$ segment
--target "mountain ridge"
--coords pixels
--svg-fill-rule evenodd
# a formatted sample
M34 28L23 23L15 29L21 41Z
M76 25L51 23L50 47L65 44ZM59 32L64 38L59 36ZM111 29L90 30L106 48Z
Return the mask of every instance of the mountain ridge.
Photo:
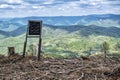
M70 33L72 33L78 31L79 32L78 35L87 36L91 35L92 34L99 35L103 35L115 37L120 37L120 28L114 27L102 27L94 25L87 26L79 25L64 26L57 26L45 24L43 26L44 29L48 29L45 27L48 27L53 30L57 30L56 29L68 31ZM13 31L9 32L7 32L0 30L0 34L1 34L7 37L11 36L15 37L21 35L25 33L27 28L26 26L21 26L23 27L20 27ZM50 32L54 33L54 32L49 30L48 32Z
M109 19L114 21L118 20L116 21L120 22L119 17L120 19L120 13L119 15L111 14L104 14L106 15L102 14L104 15L94 15L80 16L55 16L51 17L53 16L46 17L34 16L19 18L13 18L9 20L8 21L12 23L16 23L25 24L23 25L27 24L27 21L30 20L41 20L45 23L43 24L59 25L75 25L76 24L77 25L76 21L77 23L79 20L80 23L78 24L85 24L81 21L84 20L88 23L92 21L96 21L97 19L97 21L101 19L106 20L104 19Z
M45 31L52 33L54 33L54 30L57 29L61 30L62 33L62 30L67 31L70 33L77 31L79 32L77 34L81 35L82 34L83 36L91 34L104 35L115 37L119 37L120 35L119 36L120 30L119 32L120 26L120 15L110 14L104 14L102 15L95 15L79 16L58 16L50 17L52 16L46 17L35 17L35 16L20 18L6 19L6 20L5 22L3 18L3 21L0 21L0 34L1 34L8 37L11 36L17 36L22 34L26 32L27 24L28 24L28 20L43 20L43 27L45 27L44 29L46 29ZM46 27L47 27L51 28L48 30ZM58 31L57 33L59 33ZM114 30L116 31L113 31Z

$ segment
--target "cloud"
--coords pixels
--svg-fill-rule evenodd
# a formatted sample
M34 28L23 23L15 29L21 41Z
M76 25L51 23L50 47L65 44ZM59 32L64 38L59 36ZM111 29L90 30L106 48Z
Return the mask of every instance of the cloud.
M5 8L9 6L6 4L2 4L1 3L0 8Z
M5 8L5 10L14 9L15 7L16 6L5 4L1 4L0 6L0 10L2 7L3 11Z
M1 5L2 3L5 4L3 3L10 4L19 4L23 2L22 0L1 0L0 3Z
M59 15L66 16L73 16L82 15L99 14L120 14L120 0L1 0L0 3L0 16L7 17L10 15L12 16L10 17L16 17L33 16L61 16Z

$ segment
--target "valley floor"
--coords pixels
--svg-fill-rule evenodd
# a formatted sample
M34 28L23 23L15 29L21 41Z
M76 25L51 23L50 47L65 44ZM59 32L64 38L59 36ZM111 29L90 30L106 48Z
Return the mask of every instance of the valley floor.
M71 59L72 58L64 59L50 59L52 58L41 59L41 61L37 61L36 57L28 57L24 58L24 59L19 56L14 56L9 58L5 57L0 57L0 80L120 80L120 59L116 58L108 58L106 59L102 56L94 56L87 58L89 57L83 57Z

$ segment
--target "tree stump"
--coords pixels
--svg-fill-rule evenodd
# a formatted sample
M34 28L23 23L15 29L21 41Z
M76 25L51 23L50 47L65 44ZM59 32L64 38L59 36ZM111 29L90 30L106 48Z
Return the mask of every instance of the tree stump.
M15 54L15 50L14 47L8 47L8 56L11 56Z

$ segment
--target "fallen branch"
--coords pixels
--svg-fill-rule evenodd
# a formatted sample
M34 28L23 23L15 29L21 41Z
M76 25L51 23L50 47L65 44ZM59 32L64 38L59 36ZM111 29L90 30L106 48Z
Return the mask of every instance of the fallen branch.
M97 80L97 76L95 74L95 80Z
M32 63L32 60L29 60L29 62L32 67L35 71L39 71L39 69L35 68Z
M84 73L82 71L82 76L81 74L80 78L76 79L78 80L82 80L84 77Z

